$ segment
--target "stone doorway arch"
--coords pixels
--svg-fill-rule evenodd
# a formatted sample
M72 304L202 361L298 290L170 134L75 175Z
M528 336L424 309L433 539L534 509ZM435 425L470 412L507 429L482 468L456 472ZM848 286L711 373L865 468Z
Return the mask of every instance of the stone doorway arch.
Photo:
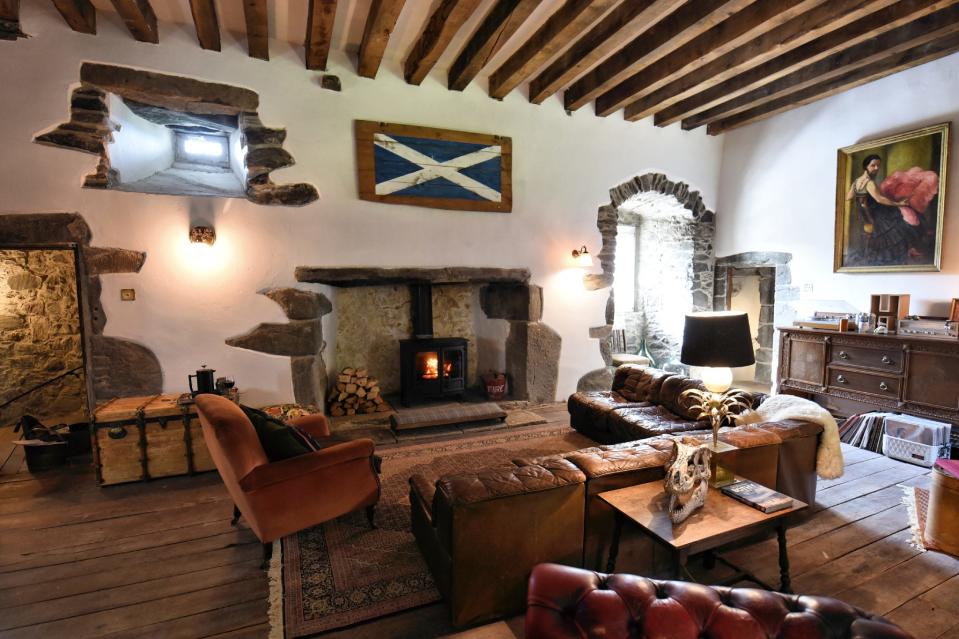
M676 254L676 269L689 294L688 310L698 311L711 310L713 306L713 240L715 232L715 213L707 208L699 192L683 182L671 180L666 174L650 172L636 177L610 189L610 202L598 208L597 225L602 237L602 247L597 256L603 272L584 276L584 286L589 290L611 289L605 313L605 325L590 328L590 337L598 340L605 367L588 373L581 378L578 385L580 390L609 388L612 374L611 337L616 309L613 289L618 225L639 225L643 219L652 220L643 232L661 234L659 246L682 245L685 258ZM645 317L640 327L627 335L627 350L637 351L640 330L651 344L651 350L656 349L668 359L678 359L678 344L674 338L666 338L659 330L651 309L645 308L640 313ZM637 277L637 292L644 287L641 272ZM639 254L642 243L637 243L637 262L641 259ZM655 283L649 279L644 285L647 290ZM663 211L662 215L655 214L657 209Z

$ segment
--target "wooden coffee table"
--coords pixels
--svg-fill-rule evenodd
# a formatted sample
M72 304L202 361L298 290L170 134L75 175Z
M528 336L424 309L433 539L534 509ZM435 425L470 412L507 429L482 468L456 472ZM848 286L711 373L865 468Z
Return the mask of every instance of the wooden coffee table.
M675 525L671 522L668 512L668 497L661 482L651 482L602 493L598 496L615 510L616 520L607 569L608 574L614 572L622 528L627 521L632 522L670 550L674 557L674 568L677 578L691 577L686 567L689 556L707 552L707 563L718 560L738 572L723 582L727 584L743 581L751 581L769 590L773 589L754 576L714 553L720 547L767 530L775 530L779 544L780 592L790 592L790 582L786 535L786 525L791 516L807 508L807 504L795 499L792 508L768 514L744 504L711 487L704 506L682 523Z

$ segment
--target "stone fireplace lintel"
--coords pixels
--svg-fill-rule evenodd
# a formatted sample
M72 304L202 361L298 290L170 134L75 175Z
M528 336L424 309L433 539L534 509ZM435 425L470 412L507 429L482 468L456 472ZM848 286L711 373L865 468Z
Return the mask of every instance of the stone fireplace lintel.
M339 287L378 286L427 282L434 284L453 284L528 283L532 274L525 268L463 267L439 267L435 268L401 267L388 268L372 267L330 267L300 266L295 269L296 281L322 284Z

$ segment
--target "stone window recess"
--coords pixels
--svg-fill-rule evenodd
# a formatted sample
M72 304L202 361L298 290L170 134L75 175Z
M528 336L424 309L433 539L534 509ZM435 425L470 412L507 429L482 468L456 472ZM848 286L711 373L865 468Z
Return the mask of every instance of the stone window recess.
M283 146L286 130L263 126L257 113L259 98L255 92L242 88L128 68L85 62L81 67L80 86L72 91L70 120L33 138L37 143L73 149L96 155L99 159L96 171L85 178L83 187L190 196L243 197L257 204L299 206L318 200L317 188L307 183L275 184L269 174L296 163Z
M146 257L145 253L126 249L91 246L92 233L81 215L74 213L51 213L47 214L0 214L0 241L5 249L14 249L41 246L52 248L70 249L77 251L77 298L82 320L82 338L86 355L85 370L87 405L117 397L162 393L163 375L157 358L149 349L135 342L117 337L108 337L103 334L107 320L100 304L101 275L116 273L136 273L141 269Z
M580 379L580 389L608 388L612 377L610 336L614 326L625 331L628 352L637 352L642 337L659 367L669 363L678 364L685 313L713 309L713 240L715 232L715 214L707 209L699 193L682 182L673 182L662 174L649 173L637 177L610 190L610 202L598 209L597 225L602 237L602 246L598 257L603 273L586 275L583 284L590 290L611 288L606 310L606 325L590 328L590 336L599 340L605 367L589 373Z

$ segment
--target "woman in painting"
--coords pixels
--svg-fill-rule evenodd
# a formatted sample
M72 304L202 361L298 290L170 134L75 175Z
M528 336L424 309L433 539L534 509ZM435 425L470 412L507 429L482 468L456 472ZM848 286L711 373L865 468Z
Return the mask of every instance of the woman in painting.
M862 253L857 257L851 256L854 261L871 265L890 265L903 264L922 256L921 246L923 241L922 219L909 206L909 197L896 201L885 196L875 181L881 166L881 157L871 153L862 162L863 172L851 185L846 199L854 199L860 218L865 241Z

